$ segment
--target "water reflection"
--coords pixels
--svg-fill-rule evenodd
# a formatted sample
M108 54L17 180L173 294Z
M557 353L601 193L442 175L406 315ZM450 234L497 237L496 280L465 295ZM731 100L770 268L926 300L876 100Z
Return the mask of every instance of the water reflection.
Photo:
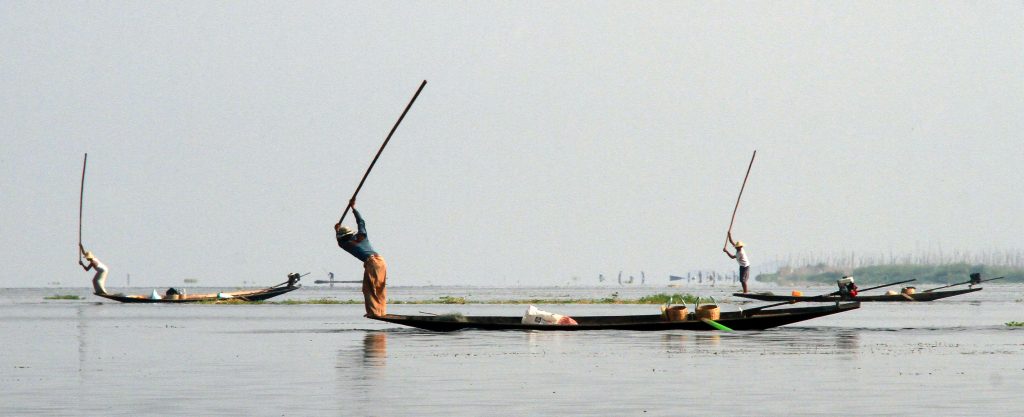
M855 354L859 352L860 344L860 332L856 330L844 329L837 331L836 342L837 349L841 352L851 353Z
M339 386L360 388L372 386L380 379L384 377L387 363L387 332L381 331L367 331L362 338L362 345L358 344L358 340L353 340L354 344L337 352L338 363L336 367L339 371L337 375L339 379ZM358 390L361 394L364 391Z
M687 348L716 347L720 345L722 336L717 332L696 332L694 333L687 333L673 334L669 333L661 335L661 341L666 352L675 353L683 353L687 352Z
M670 333L660 334L660 342L665 352L672 353L699 353L710 348L716 349L724 347L731 351L768 351L786 353L822 353L826 352L850 354L858 354L861 344L861 331L857 329L842 329L818 330L788 329L756 332L738 332L725 334L717 332Z
M553 346L559 346L563 336L565 336L563 332L555 331L546 331L530 330L526 332L526 339L528 352L533 353L541 353L546 351Z
M386 366L387 358L387 333L379 331L366 332L363 342L363 361L364 365L374 367L382 367Z
M718 346L721 341L721 335L717 332L702 332L695 335L695 341L697 345L714 346Z
M662 334L662 342L666 352L675 353L686 353L686 345L689 339L686 334Z

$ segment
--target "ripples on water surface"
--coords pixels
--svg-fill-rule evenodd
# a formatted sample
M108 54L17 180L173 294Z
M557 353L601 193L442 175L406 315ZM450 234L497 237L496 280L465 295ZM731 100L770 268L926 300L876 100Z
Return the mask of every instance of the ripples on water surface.
M989 285L985 291L929 303L866 303L858 310L761 332L483 332L432 333L364 319L360 305L130 305L89 297L88 290L0 289L0 334L4 353L0 358L0 415L295 415L499 415L1024 415L1024 329L1004 326L1008 321L1024 321L1024 285ZM400 299L430 299L449 294L477 299L606 297L616 291L625 298L662 292L688 292L715 295L720 301L738 303L725 289L636 287L578 288L390 288L391 296ZM505 305L391 305L390 312L404 314L461 312L468 315L520 315L525 307ZM657 305L542 305L543 309L573 315L650 314ZM361 298L357 288L305 288L283 299ZM44 295L80 293L85 301L47 301Z

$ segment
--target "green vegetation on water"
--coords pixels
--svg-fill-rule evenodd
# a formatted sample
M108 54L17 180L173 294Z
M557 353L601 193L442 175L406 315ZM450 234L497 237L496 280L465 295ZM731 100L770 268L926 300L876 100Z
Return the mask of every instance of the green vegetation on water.
M514 299L500 300L470 300L465 297L449 296L442 296L436 299L416 300L389 300L388 304L399 305L444 304L489 304L494 305L513 304L661 304L684 303L692 304L699 298L691 294L668 294L662 293L641 297L637 299L622 299L616 292L607 297L595 299L551 298ZM287 300L275 302L265 302L269 304L293 305L304 304L331 304L346 305L363 304L364 300L342 300L327 298L305 300ZM223 300L219 301L211 301L210 303L222 304L241 303L233 300Z
M392 301L393 304L667 304L671 302L680 303L693 303L698 297L690 294L666 294L662 293L641 297L637 299L622 299L616 291L607 297L594 299L590 298L540 298L493 300L469 300L464 297L443 296L435 300L403 301Z
M782 267L776 273L759 274L756 279L761 282L783 285L806 284L833 284L845 275L852 275L859 285L875 285L911 279L917 279L912 285L925 283L939 285L945 285L968 281L970 273L980 273L983 279L999 277L1006 277L998 282L1024 282L1024 268L1001 266L972 265L965 263L941 265L923 265L899 264L868 266L850 269L829 266L824 264L796 268Z
M281 304L285 305L302 304L356 304L355 300L351 300L343 301L338 300L329 298L318 298L320 299L298 300L287 300L276 302L269 302L272 304ZM358 302L362 304L362 301Z
M43 298L46 300L79 300L83 299L82 297L75 295L63 295L57 294L59 295L47 296Z
M1024 327L1024 322L1012 321L1005 324L1008 326L1011 327Z

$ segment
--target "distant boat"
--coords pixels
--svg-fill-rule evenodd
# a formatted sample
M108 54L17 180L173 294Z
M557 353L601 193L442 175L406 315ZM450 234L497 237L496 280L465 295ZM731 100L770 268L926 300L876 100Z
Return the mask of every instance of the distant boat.
M289 274L289 281L274 286L261 289L253 290L199 294L187 294L178 293L155 297L148 295L101 294L97 294L97 296L125 303L184 303L211 302L235 300L250 302L266 300L301 288L298 282L299 274Z
M330 284L341 283L362 283L362 280L354 281L353 280L347 281L342 281L334 280L334 276L333 272L328 272L328 280L315 280L314 283L317 284Z
M926 302L968 293L982 290L982 288L971 288L970 289L930 292L917 292L910 294L906 294L901 292L893 295L888 294L880 295L860 295L844 298L839 295L815 296L804 296L776 295L764 293L732 293L733 296L763 301L804 301L827 302L841 301L876 302Z

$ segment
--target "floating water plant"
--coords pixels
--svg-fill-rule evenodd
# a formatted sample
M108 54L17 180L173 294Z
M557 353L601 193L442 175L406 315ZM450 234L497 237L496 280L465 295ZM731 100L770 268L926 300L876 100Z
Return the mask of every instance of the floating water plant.
M1005 324L1008 326L1011 327L1024 327L1024 322L1012 321Z
M660 304L683 303L693 304L697 301L698 297L691 294L670 294L660 293L652 295L645 296L635 300L635 304Z
M303 304L360 304L364 301L348 300L339 300L331 298L318 298L320 299L296 300L285 300L277 302L272 302L272 304L294 305Z
M58 295L48 296L44 297L45 300L79 300L83 299L83 298L77 295L64 295L56 294Z

